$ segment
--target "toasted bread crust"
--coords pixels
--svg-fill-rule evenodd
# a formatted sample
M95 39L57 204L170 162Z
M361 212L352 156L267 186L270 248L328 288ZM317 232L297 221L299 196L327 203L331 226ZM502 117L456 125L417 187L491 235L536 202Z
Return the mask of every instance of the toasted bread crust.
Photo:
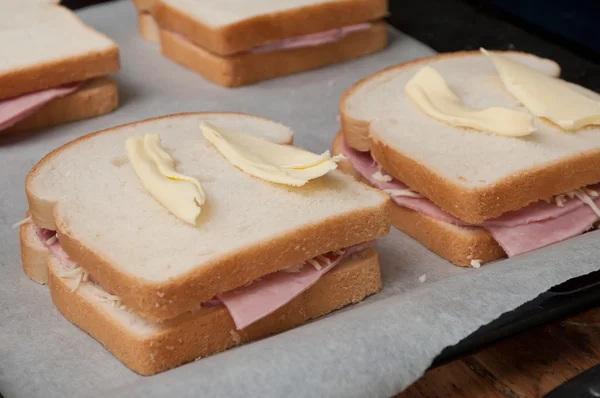
M9 134L49 127L74 121L97 117L111 112L118 108L119 104L118 88L115 81L107 77L99 77L91 80L74 93L64 97L53 100L42 108L30 116L7 129L0 131L0 134Z
M41 160L28 175L26 182L26 192L33 221L36 225L57 231L63 250L110 291L120 296L125 304L151 321L160 321L171 318L197 307L198 303L209 300L217 294L240 286L266 274L330 251L377 239L390 231L390 202L385 201L379 206L323 220L257 246L251 247L214 262L195 269L164 284L143 280L133 275L118 270L105 260L103 256L89 248L69 232L69 227L54 210L55 203L35 197L31 190L31 180L43 164L70 146L99 134L115 130L109 129L79 138L55 150Z
M68 83L83 81L113 73L118 71L120 67L118 46L116 45L102 52L91 52L83 56L65 59L58 61L35 65L0 76L0 100L47 89L55 88Z
M160 30L161 52L169 58L191 69L216 84L226 87L236 87L295 73L309 70L357 58L383 49L387 44L387 29L385 23L380 22L374 24L370 29L351 33L339 41L318 46L254 54L250 53L242 53L224 57L214 54L163 29Z
M141 36L147 41L154 43L160 43L160 37L157 24L150 13L146 12L142 12L138 14L138 28Z
M33 281L40 284L48 284L48 274L47 263L50 253L48 249L44 245L37 236L36 226L31 222L28 223L24 224L19 228L19 232L21 251L21 257L23 269L26 275Z
M441 257L459 266L471 267L471 260L480 260L484 263L504 257L506 253L485 229L478 227L459 227L451 225L410 209L391 203L391 215L392 225L396 228L410 236ZM339 169L365 184L369 185L368 181L357 172L347 159L338 163ZM341 147L342 133L340 132L334 139L332 153L336 155L341 153Z
M117 309L102 310L108 304L95 302L77 292L71 293L68 281L55 275L51 265L49 285L52 299L60 312L70 321L94 337L128 367L142 375L152 375L192 361L197 358L208 356L240 344L285 331L301 324L310 319L317 318L349 304L358 302L381 289L381 277L377 254L373 249L367 249L353 255L326 274L311 288L274 313L260 320L241 331L236 331L232 318L224 307L204 308L194 313L187 313L163 324L159 331L146 335L138 335L121 322L110 316L110 311L122 311Z
M358 120L345 113L346 101L360 85L374 76L359 81L343 95L340 105L340 112L344 137L349 145L358 150L365 151L370 150L373 156L387 172L430 199L447 212L469 223L478 224L507 212L525 207L529 204L569 190L576 189L600 181L600 169L596 166L600 160L600 151L586 153L541 169L532 170L505 178L493 186L479 189L469 189L453 184L420 163L400 153L389 146L373 131L369 131L369 121ZM426 63L434 59L456 57L475 54L473 52L460 52L438 55L405 63L391 68L403 68L419 63Z
M181 12L160 1L155 4L152 10L154 16L159 26L163 29L180 34L195 44L216 54L223 55L229 55L247 50L271 42L302 35L319 32L382 18L387 14L387 0L346 0L342 1L314 5L286 11L258 16L219 28L213 28L195 19L186 13Z

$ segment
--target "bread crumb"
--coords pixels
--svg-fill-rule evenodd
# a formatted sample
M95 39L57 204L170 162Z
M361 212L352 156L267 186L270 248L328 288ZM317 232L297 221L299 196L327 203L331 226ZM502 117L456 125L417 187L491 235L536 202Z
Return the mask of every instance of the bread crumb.
M241 342L241 336L234 330L230 330L229 332L233 340L236 344L240 344Z
M427 279L427 274L424 274L422 275L418 278L419 282L424 283Z
M482 261L480 260L474 259L476 260L472 260L470 264L471 264L471 267L477 269L481 267L482 263Z
M195 357L194 362L195 362L203 358L201 357L203 356L200 356L196 358Z
M467 181L467 179L461 175L457 175L457 179L461 181Z

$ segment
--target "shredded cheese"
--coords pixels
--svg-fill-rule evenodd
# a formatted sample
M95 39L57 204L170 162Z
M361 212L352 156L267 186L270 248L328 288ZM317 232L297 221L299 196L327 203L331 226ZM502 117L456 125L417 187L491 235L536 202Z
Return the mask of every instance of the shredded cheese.
M330 265L332 262L328 257L321 255L319 255L315 258L319 261L323 261L326 265Z
M482 263L482 261L480 260L472 260L470 264L471 264L471 267L477 269L481 267Z
M566 195L562 194L555 196L555 199L554 197L557 206L559 207L563 207L565 202L566 202Z
M377 181L384 182L388 182L392 181L392 177L390 175L386 175L380 172L382 171L379 170L372 174L372 178L376 180Z
M31 216L29 216L24 219L12 225L12 229L15 229L19 227L32 221L32 220Z
M424 283L427 279L427 274L424 274L422 275L418 278L419 282Z
M419 198L423 197L420 194L409 189L385 189L384 192L385 192L392 196L405 196L410 197Z
M58 239L57 235L52 236L52 237L45 241L45 243L47 246L51 246L52 245L58 241Z
M71 288L70 292L75 292L81 283L83 281L87 281L89 277L88 273L81 268L82 267L78 267L71 270L66 271L62 271L57 272L57 276L61 278L75 278L74 284Z
M576 197L580 200L585 204L588 205L600 218L600 210L597 206L596 204L586 192L582 189L578 189L568 193L569 197L573 197L572 196Z
M319 262L314 259L310 259L306 261L313 266L317 271L320 271L322 268L321 264L319 264Z

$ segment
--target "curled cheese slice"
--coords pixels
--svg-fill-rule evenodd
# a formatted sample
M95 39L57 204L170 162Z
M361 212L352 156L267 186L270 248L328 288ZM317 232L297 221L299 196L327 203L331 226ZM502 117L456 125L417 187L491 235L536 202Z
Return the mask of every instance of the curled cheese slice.
M452 91L443 78L432 66L425 66L405 85L405 92L418 107L429 116L436 119L458 127L467 127L499 135L517 137L529 135L535 130L533 117L526 113L503 107L492 107L480 110L467 107L456 94Z
M201 205L205 203L206 197L201 185L196 179L183 175L175 171L174 162L170 155L163 150L160 145L160 138L158 134L151 134L143 137L132 137L126 140L126 150L128 158L143 186L153 197L179 219L194 226L201 211Z
M532 113L536 116L546 118L566 130L575 130L588 125L600 125L600 102L586 96L574 88L576 86L563 80L546 75L534 69L496 53L491 53L481 48L482 52L492 60L506 89Z
M331 157L329 151L319 155L288 145L280 145L250 135L218 128L206 122L199 126L205 138L214 145L221 154L232 164L246 173L270 182L295 186L302 186L310 180L318 178L337 168L336 162L344 158L340 156Z

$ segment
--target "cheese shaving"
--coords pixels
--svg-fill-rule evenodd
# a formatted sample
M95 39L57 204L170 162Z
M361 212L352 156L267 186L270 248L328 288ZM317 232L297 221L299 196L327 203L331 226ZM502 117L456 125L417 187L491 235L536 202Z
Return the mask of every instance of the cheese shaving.
M600 217L600 210L597 206L596 204L586 192L582 189L576 189L578 190L571 191L567 193L571 198L572 196L576 197L591 208L594 212L594 213Z
M87 281L90 275L80 267L78 267L71 270L65 271L60 271L55 274L61 278L74 278L75 280L73 285L71 288L70 292L75 292L80 285L82 281Z
M376 180L377 181L384 182L388 182L392 181L392 177L389 175L382 174L379 170L372 174L372 178Z
M384 192L385 192L392 196L404 196L417 198L421 198L422 196L420 194L409 189L385 189Z
M32 220L31 216L29 216L24 219L12 225L12 229L15 229L19 227L32 221Z
M319 264L319 262L314 259L310 259L306 261L313 266L317 271L320 271L322 268L321 264Z
M555 200L557 206L559 207L563 207L565 202L566 202L566 195L562 194L555 196L554 200Z
M476 269L480 268L482 264L482 260L472 260L470 264L471 264L471 267Z
M52 237L45 241L45 243L47 246L51 246L52 245L58 241L58 239L57 235L52 236Z
M326 265L330 265L332 262L328 257L321 255L319 255L315 258L319 261L323 261Z

